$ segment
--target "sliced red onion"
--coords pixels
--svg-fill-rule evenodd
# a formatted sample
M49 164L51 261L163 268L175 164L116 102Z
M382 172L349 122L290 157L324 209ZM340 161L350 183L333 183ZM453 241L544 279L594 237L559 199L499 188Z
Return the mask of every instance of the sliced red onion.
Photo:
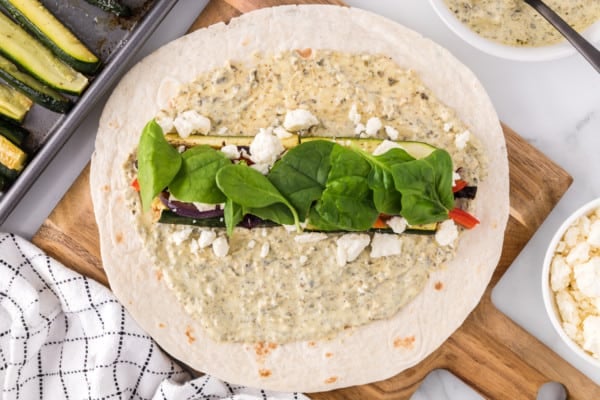
M224 214L222 209L217 205L215 205L216 208L212 210L200 211L196 208L194 204L180 201L169 200L169 194L166 192L161 192L159 195L161 202L173 212L178 215L191 218L203 219L204 218L210 218L223 217Z

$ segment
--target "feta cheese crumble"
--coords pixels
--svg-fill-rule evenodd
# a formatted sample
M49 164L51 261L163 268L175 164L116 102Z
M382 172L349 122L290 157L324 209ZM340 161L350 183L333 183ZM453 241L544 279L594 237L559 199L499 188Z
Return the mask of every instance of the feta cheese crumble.
M188 239L192 232L192 228L186 228L188 227L180 229L179 229L172 233L170 237L171 240L173 244L177 246L181 245L184 241Z
M388 256L397 255L401 253L402 243L399 236L394 234L387 234L375 233L372 240L371 245L371 250L370 257L373 258L384 257Z
M583 344L583 348L591 353L596 355L600 355L600 316L588 316L583 323L583 336L584 340Z
M288 131L292 132L296 132L301 130L305 130L319 123L318 119L309 111L304 109L296 109L287 112L284 120L283 127Z
M386 134L390 140L394 140L394 141L398 140L399 136L399 134L398 130L393 127L389 126L386 125L384 128Z
M172 118L168 116L162 116L160 117L155 118L155 122L160 126L163 131L164 135L174 130L174 122Z
M223 146L220 150L226 157L232 160L234 160L239 159L241 154L236 145L225 145L227 146Z
M338 266L344 266L348 262L353 262L370 243L370 238L368 234L357 234L353 233L351 234L346 234L337 239L336 244L337 244L336 259Z
M456 224L451 220L447 220L442 222L439 227L435 234L435 238L439 245L446 246L452 244L458 236L458 230Z
M588 262L576 265L573 269L575 281L580 292L589 297L594 298L600 297L600 256L596 256L589 260Z
M461 133L457 134L455 137L455 143L457 148L463 150L466 146L466 145L470 138L470 131L466 130Z
M205 230L201 232L198 240L198 244L200 248L205 248L209 246L214 242L217 237L216 232L212 231Z
M224 257L228 254L229 250L229 244L226 238L222 236L215 239L212 244L212 249L215 256L220 258Z
M394 216L387 221L387 225L391 228L394 233L399 234L403 233L406 230L407 226L407 222L405 218L397 216Z
M600 208L578 218L565 232L556 246L550 265L549 278L550 288L558 309L558 316L564 331L576 344L596 358L600 359Z
M382 127L383 126L380 119L376 117L371 117L367 122L365 128L365 133L369 136L371 137L376 136L379 131Z
M260 256L261 258L265 258L268 255L270 248L269 242L265 242L261 247Z
M349 120L355 124L355 125L360 123L362 118L361 114L357 112L357 108L356 104L352 104L352 105L348 114L348 116Z
M249 147L250 153L250 158L255 164L251 165L262 173L266 173L275 162L281 153L283 153L285 149L277 136L273 135L272 129L263 129L261 128L258 134L254 138Z
M211 128L211 120L192 109L181 113L177 116L173 122L173 124L179 136L183 138L187 138L193 133L207 134Z

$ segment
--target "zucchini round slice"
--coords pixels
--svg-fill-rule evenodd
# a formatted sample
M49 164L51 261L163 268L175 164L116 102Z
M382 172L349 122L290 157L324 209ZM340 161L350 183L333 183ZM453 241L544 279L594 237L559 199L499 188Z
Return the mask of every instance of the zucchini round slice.
M64 25L41 3L37 0L0 0L0 3L20 25L36 37L56 54L59 58L79 71L88 74L92 74L97 71L101 64L99 58L94 54Z

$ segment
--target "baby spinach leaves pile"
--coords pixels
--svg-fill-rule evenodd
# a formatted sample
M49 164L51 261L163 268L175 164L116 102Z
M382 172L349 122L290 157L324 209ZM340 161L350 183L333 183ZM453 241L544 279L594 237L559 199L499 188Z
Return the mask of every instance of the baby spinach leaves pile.
M225 202L224 215L228 233L248 214L281 224L297 226L308 218L312 227L321 230L365 231L371 228L380 214L401 215L412 225L431 223L447 219L449 210L454 207L452 162L448 152L436 148L426 158L416 159L402 149L394 148L381 155L375 156L355 147L346 147L327 140L311 140L289 150L272 168L266 176L243 163L235 164L220 152L206 145L197 146L180 153L165 140L162 130L155 121L150 121L144 129L138 147L138 177L143 208L148 211L152 199L166 187L180 201L216 204Z

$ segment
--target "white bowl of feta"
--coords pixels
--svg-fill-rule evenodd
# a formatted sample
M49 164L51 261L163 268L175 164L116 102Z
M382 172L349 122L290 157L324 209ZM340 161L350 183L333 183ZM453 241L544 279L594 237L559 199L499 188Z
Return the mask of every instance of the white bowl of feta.
M600 197L585 204L567 218L554 235L545 255L542 273L542 288L544 304L552 324L563 341L577 354L592 364L600 367Z
M510 13L514 14L514 10L509 9L509 6L523 7L520 12L535 13L534 9L528 10L529 6L524 3L507 2L507 0L488 0L475 2L470 6L462 0L429 0L438 15L449 28L462 39L474 47L489 54L502 58L520 61L544 61L562 58L574 54L575 50L565 39L553 44L535 43L536 34L540 41L543 35L557 35L553 28L545 23L539 23L534 35L531 35L533 43L522 45L507 44L514 32L518 31L519 27L514 19L506 16ZM580 10L581 18L592 18L596 17L596 21L582 30L583 36L591 42L596 44L600 43L600 18L596 16L585 15L585 9ZM471 16L462 11L458 5L472 14L472 10L477 7L481 7L478 11L485 14L485 18L480 16L471 24L480 24L482 33L478 34L463 21L472 21ZM485 33L485 29L499 33L496 39L490 39L489 35ZM498 11L498 15L494 15L488 10L483 10L484 4ZM458 10L452 11L448 4L456 3ZM578 0L584 2L593 0ZM595 8L596 14L600 12ZM504 19L501 14L506 14Z

